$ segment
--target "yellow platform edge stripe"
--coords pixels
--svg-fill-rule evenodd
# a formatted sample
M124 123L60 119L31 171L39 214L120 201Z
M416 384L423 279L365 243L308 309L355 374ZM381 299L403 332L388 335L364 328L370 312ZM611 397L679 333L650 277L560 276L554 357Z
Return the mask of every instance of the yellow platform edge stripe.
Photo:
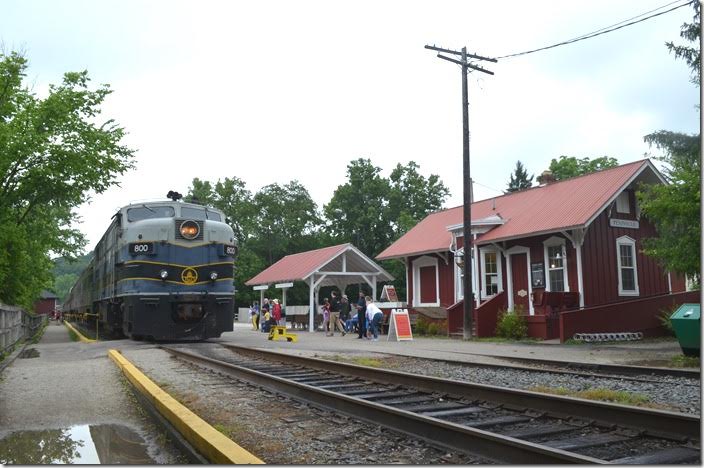
M97 341L94 339L90 339L86 337L83 335L69 323L65 320L64 319L63 324L77 335L80 341L86 343L94 343Z
M117 350L112 349L108 351L108 355L118 366L129 380L157 409L199 453L212 463L221 464L265 464L262 460L249 452L218 431L159 387L130 362Z

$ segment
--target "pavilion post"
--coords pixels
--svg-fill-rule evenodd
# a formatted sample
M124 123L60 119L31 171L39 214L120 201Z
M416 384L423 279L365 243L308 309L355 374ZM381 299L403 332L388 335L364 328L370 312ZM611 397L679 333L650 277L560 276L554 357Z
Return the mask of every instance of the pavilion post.
M309 282L309 332L314 332L314 319L315 309L314 288L315 290L314 281L314 275L311 275Z

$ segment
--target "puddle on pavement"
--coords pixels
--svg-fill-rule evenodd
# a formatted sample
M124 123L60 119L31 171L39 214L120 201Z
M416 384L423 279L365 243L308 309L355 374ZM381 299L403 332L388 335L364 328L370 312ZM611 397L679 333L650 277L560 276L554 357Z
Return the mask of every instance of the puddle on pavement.
M82 425L64 429L12 432L0 441L0 463L5 464L152 464L156 463L148 454L145 442L141 436L126 426L110 424L108 425Z
M23 358L35 358L40 356L40 355L39 351L35 348L29 348L31 349L26 349L21 352L18 356L18 358L22 359Z

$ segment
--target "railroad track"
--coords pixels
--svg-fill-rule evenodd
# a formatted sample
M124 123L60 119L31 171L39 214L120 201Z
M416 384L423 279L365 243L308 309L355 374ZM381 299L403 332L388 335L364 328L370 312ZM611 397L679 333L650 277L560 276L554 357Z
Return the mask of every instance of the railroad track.
M395 356L411 359L430 362L439 362L454 366L465 368L478 368L498 370L510 370L536 373L557 374L588 378L596 378L608 380L628 381L646 383L682 385L696 387L700 387L700 371L691 369L672 369L668 368L586 363L525 358L508 357L470 353L461 353L508 361L515 361L523 365L477 362L470 362L445 359L427 358L403 354L395 354ZM680 381L673 382L662 380L662 378L687 379L691 381Z
M460 353L478 356L487 357L524 364L526 366L514 366L503 364L475 363L467 363L467 365L482 367L501 367L525 370L581 375L591 377L623 379L646 382L660 382L643 376L681 377L699 381L701 377L700 369L682 369L658 367L634 366L613 364L577 362L519 357L489 355L474 353ZM445 360L445 362L458 364L458 361ZM545 366L543 367L526 367L528 366Z
M435 378L272 352L221 344L234 353L225 360L170 347L162 348L180 359L296 398L387 427L450 449L481 456L500 463L661 464L700 462L700 418L684 414L605 403Z

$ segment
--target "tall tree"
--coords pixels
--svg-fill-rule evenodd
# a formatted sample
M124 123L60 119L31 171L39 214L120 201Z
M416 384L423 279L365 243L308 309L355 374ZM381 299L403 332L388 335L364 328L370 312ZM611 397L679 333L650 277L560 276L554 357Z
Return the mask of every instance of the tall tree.
M698 282L701 277L700 263L701 255L701 220L700 216L701 202L701 144L700 135L689 135L670 131L660 130L644 137L647 143L663 151L664 155L656 158L665 164L663 172L670 183L666 185L643 185L637 193L643 215L655 223L659 237L644 240L644 252L656 258L670 271L686 274ZM692 80L695 85L700 86L700 4L693 1L694 15L692 23L685 23L682 27L680 36L693 44L676 46L671 42L666 46L678 58L684 59L692 70Z
M524 167L520 160L518 160L514 172L510 176L510 178L507 189L507 192L513 192L523 190L531 187L534 175L528 176L527 170Z
M388 180L380 175L381 168L373 165L371 160L360 158L351 162L347 168L347 174L348 182L339 186L335 191L329 203L323 207L326 220L325 230L336 240L342 242L351 242L367 255L373 257L382 251L392 241L393 231L389 218L389 199L390 186Z
M236 177L219 180L214 184L194 178L186 199L216 207L224 212L239 244L239 254L235 264L235 286L237 291L236 300L238 306L245 306L260 297L243 283L286 255L320 247L318 233L321 222L317 206L304 186L295 180L283 185L273 184L264 187L253 195L245 186L244 182ZM307 301L307 291L303 285L297 285L288 293L291 301Z
M585 158L578 159L575 157L570 157L562 155L558 160L552 159L549 168L555 180L561 180L587 174L609 168L618 166L618 161L614 158L606 156L593 159ZM538 175L537 182L543 183L542 177Z
M431 212L439 210L449 194L449 189L443 184L438 175L432 174L427 178L419 173L419 165L412 160L404 166L398 163L389 177L390 185L388 209L394 230L394 238L398 238L420 221Z
M108 85L101 85L95 90L90 89L87 71L66 73L61 84L49 86L48 96L40 100L23 83L28 62L22 55L12 52L7 55L0 52L0 301L30 307L43 288L51 287L53 262L49 259L49 252L70 257L78 254L85 244L85 237L74 226L76 218L75 208L89 200L91 193L101 193L116 183L116 177L132 167L133 151L120 143L125 133L113 120L100 120L100 106L111 92Z

